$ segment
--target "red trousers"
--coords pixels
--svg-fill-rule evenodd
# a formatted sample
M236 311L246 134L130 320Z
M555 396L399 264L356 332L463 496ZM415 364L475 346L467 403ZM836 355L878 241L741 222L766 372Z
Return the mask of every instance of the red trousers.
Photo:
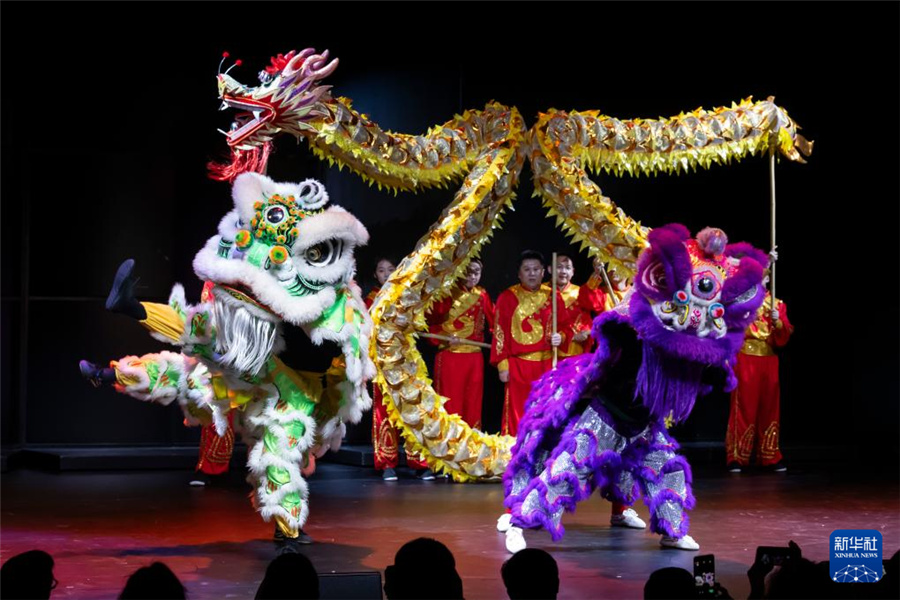
M232 416L229 412L228 419L228 426L224 435L220 437L217 433L213 424L202 426L198 462L195 469L209 475L219 475L227 472L234 447L234 431L232 425Z
M726 440L727 462L747 466L755 450L757 462L761 465L772 465L782 460L782 454L779 448L780 408L779 363L777 356L755 356L739 353L735 368L738 385L731 395L731 407Z
M382 401L381 389L375 384L373 396L373 431L372 436L374 451L374 461L376 470L383 470L387 468L397 468L399 454L398 447L399 436L397 431L391 424L387 416L387 411ZM415 459L407 453L407 465L413 469L424 469L428 468L427 462Z
M501 428L501 434L517 436L518 424L525 411L525 402L530 393L533 382L550 369L552 364L550 360L527 360L513 356L508 358L509 374L509 380L505 386L505 395Z
M437 393L448 398L444 406L448 413L458 414L471 427L481 430L484 377L484 359L481 352L461 353L444 350L436 354L434 380Z

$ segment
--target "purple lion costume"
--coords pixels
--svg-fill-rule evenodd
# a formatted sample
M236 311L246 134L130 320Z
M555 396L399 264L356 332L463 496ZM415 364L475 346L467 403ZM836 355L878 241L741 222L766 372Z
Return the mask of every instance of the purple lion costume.
M764 298L763 276L769 257L746 243L728 245L726 235L719 229L706 228L693 240L684 225L671 224L650 231L648 248L641 254L632 291L615 310L604 313L594 320L592 334L599 344L595 352L566 359L534 384L504 478L505 504L511 513L506 545L512 552L525 547L520 528L546 527L555 542L563 536L562 513L575 511L577 502L589 498L597 487L606 498L631 506L640 494L651 513L651 530L664 535L664 541L690 540L690 544L663 543L676 548L697 549L688 532L689 522L686 512L696 504L691 489L691 470L685 458L676 454L678 446L665 425L687 419L697 398L722 384L727 392L737 384L731 366L743 341L744 333ZM510 542L512 533L518 537L519 545Z

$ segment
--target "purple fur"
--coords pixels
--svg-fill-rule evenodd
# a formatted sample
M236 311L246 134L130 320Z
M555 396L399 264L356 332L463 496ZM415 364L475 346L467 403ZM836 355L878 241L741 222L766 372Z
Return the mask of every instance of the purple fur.
M694 270L684 242L691 237L686 228L676 224L654 229L649 236L651 246L639 258L635 289L627 306L603 314L594 320L592 332L599 345L595 353L566 359L534 384L504 478L505 504L512 511L512 524L523 527L545 527L556 541L565 533L562 524L556 525L550 516L561 510L574 511L578 502L589 497L598 486L605 497L630 504L640 492L651 511L651 529L678 538L688 533L689 521L685 512L696 504L691 489L692 474L685 458L675 455L679 447L666 431L662 421L671 413L677 421L688 417L698 396L710 392L711 386L700 378L708 367L723 369L728 390L736 384L732 365L743 340L743 333L763 299L761 253L744 243L729 245L722 231L707 229L698 236L698 244L709 254L742 257L736 273L726 279L720 300L725 307L725 336L700 338L689 331L679 332L665 327L655 314L651 302L667 301L690 281ZM651 413L648 432L630 440L621 453L607 449L598 454L598 442L591 430L575 428L587 401L602 420L615 429L616 423L599 398L591 398L592 391L616 366L624 349L623 332L633 337L632 328L642 343L642 359L635 381L636 390ZM661 489L651 497L650 486L660 483L663 476L674 471L684 472L685 498L670 489ZM678 527L657 515L657 509L668 500L680 506L683 518ZM663 450L670 457L658 473L644 463L649 453ZM570 456L575 469L549 475L560 456L565 453ZM524 502L535 489L541 508L528 515L520 514ZM582 462L575 457L578 435L587 435L588 451ZM631 489L623 491L618 485L624 471L635 479ZM517 494L512 494L514 479L524 473L528 484ZM559 494L552 502L548 500L548 486L568 488L568 493Z
M689 233L682 225L681 228L666 227L653 230L648 236L652 250L666 263L666 267L672 269L673 277L668 279L667 284L669 295L673 292L684 287L691 278L692 268L688 252L683 242L691 237Z
M656 350L649 344L643 344L643 359L637 376L636 393L642 397L643 403L655 418L664 419L671 414L676 422L681 422L688 417L700 392L702 375L705 367L702 363L687 361L668 356Z
M763 269L759 263L749 257L745 257L741 259L736 273L729 277L724 283L720 300L726 306L733 303L740 297L744 295L755 287L762 288L761 284L763 277Z

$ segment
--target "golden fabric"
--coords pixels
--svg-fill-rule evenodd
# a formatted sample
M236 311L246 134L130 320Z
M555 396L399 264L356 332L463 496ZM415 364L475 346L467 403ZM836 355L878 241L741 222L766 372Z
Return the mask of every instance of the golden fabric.
M283 533L285 537L292 538L296 538L299 536L299 532L298 528L292 527L289 525L283 517L279 515L275 515L274 518L279 529Z
M756 320L749 326L745 332L745 338L759 340L764 342L768 341L772 334L774 329L771 325L767 314L772 310L771 298L768 294L765 300L759 308L757 312ZM775 305L776 309L780 309L782 301L776 299ZM783 323L779 320L776 326L779 329L783 327Z
M141 325L150 331L160 334L175 342L179 341L184 331L184 321L180 315L170 306L166 304L162 304L146 302L140 303L144 308L147 315L145 319L140 321Z
M772 309L771 296L767 295L765 300L758 310L756 320L746 329L744 343L741 349L742 353L754 356L771 356L775 353L769 341L776 329L781 329L785 326L779 318L774 328L768 315ZM782 302L776 298L775 309L780 309Z
M465 354L472 353L481 353L481 347L469 344L462 343L457 345L450 345L441 349L453 353Z
M482 299L481 290L477 286L471 290L465 290L455 299L450 310L447 318L442 325L442 330L451 336L462 338L469 338L475 333L475 326L474 319L466 313ZM461 322L463 326L459 328L454 327L457 320Z
M559 292L562 297L566 308L570 308L577 302L580 288L578 285L569 283L564 289Z
M552 351L535 351L519 355L515 355L515 358L524 360L529 361L539 361L550 360L552 357Z
M503 352L504 342L505 338L502 326L498 318L494 329L494 339L496 346L496 350L498 354Z
M138 377L122 373L118 368L118 361L111 361L110 366L115 370L116 380L118 384L127 387L140 383L140 379ZM142 361L138 360L132 363L132 367L139 367Z
M613 310L622 300L627 290L619 290L613 289L611 294L608 287L603 290L605 293L605 304L604 308L606 311Z
M550 287L543 283L538 290L530 291L520 285L516 285L511 288L519 303L513 315L511 326L511 333L515 341L523 345L532 345L541 341L544 337L544 327L540 320L534 317L546 303L551 293ZM524 323L529 324L530 331L526 332L523 328Z
M773 348L765 341L748 337L744 341L740 352L752 356L773 356L775 353Z
M779 451L779 426L778 422L772 422L765 430L761 444L760 451L762 458L767 459L771 459L777 455Z

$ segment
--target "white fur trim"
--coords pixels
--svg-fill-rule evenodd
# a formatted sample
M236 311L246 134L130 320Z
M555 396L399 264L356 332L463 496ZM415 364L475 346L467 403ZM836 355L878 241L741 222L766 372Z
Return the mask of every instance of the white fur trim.
M187 310L188 306L183 285L179 283L175 283L172 288L168 300L168 304L173 307L178 306L185 311Z

